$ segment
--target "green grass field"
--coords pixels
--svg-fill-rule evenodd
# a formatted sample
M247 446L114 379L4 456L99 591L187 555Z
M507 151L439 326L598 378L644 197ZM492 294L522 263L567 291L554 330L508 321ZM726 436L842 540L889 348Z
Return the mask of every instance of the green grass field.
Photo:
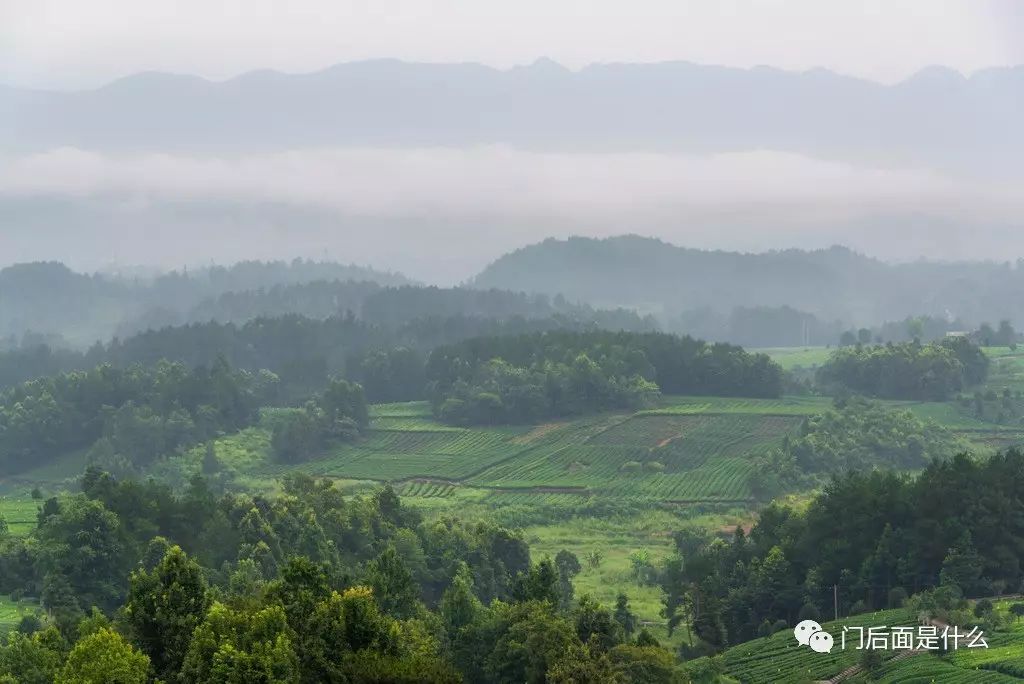
M22 617L36 612L40 609L37 602L31 599L23 599L16 602L9 599L9 597L3 596L0 599L0 635L4 634L17 626Z
M687 639L685 629L677 630L669 637L662 617L661 588L655 585L639 583L633 573L630 555L638 552L647 554L651 563L660 566L675 549L669 532L687 526L719 528L731 522L743 522L743 517L716 514L690 517L666 511L652 511L641 516L613 516L609 518L584 517L558 523L528 526L524 531L534 559L552 557L564 549L576 554L584 568L574 580L576 596L589 594L605 605L613 605L620 591L629 597L631 609L646 628L663 643L676 647ZM596 567L586 562L587 555L595 551L600 554L600 562Z
M5 495L0 497L0 516L7 522L9 533L16 536L24 535L35 526L38 512L41 502L32 499L28 496Z
M783 347L751 349L750 351L766 354L779 364L784 370L807 369L813 369L823 364L835 349L831 347L810 346L808 347Z

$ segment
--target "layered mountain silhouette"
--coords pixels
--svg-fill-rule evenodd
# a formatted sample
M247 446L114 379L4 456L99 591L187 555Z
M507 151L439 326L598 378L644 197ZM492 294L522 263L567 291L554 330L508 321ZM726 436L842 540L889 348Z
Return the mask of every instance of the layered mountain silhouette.
M1024 128L1017 123L1024 108L1024 67L988 69L967 77L947 68L931 67L896 85L884 85L820 70L793 72L766 67L739 69L679 62L643 64L596 64L574 72L544 58L528 66L502 70L476 64L428 64L381 60L340 64L315 73L298 74L258 71L220 82L163 73L140 73L90 91L56 92L0 87L0 150L21 151L67 146L106 150L250 151L315 146L452 146L503 144L548 150L600 150L718 152L766 148L874 164L890 164L999 175L1020 173L1024 156Z

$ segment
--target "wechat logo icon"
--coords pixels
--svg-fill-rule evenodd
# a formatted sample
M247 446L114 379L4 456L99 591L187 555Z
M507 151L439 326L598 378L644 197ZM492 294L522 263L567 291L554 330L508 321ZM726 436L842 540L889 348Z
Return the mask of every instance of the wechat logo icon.
M797 625L794 629L794 635L799 645L803 646L806 645L816 652L821 653L829 653L833 646L834 641L832 635L824 631L820 624L812 620L804 620Z

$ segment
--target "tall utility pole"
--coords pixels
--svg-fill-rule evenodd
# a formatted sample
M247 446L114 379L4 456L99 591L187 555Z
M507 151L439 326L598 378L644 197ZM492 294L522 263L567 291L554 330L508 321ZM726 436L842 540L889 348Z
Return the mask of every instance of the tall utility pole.
M833 584L834 604L834 619L838 622L838 601L837 584Z

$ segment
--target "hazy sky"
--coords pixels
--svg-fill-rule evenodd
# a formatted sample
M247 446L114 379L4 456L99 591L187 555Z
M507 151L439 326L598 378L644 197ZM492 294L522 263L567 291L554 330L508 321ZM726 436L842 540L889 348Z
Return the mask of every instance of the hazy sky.
M684 60L739 66L765 64L798 70L818 66L891 83L928 64L943 64L967 72L988 66L1024 63L1024 2L1009 0L481 0L0 0L0 83L63 88L92 87L128 73L149 69L192 73L218 79L259 68L306 72L344 61L383 57L425 61L476 61L505 68L546 55L573 68L592 62Z
M149 151L115 152L98 148L0 152L0 266L13 261L57 258L85 268L115 263L174 265L255 258L331 255L439 282L458 282L507 250L553 235L642 233L690 246L749 249L845 244L883 258L1015 258L1022 254L1024 192L1017 176L978 178L925 164L874 166L856 158L819 158L753 145L713 154L588 152L572 153L496 145L437 147L300 147L272 152L202 153L161 146L158 129ZM91 88L139 71L158 70L222 79L259 68L308 73L340 62L376 58L440 62L477 62L505 68L547 56L575 69L594 62L646 62L678 60L743 67L763 65L798 70L820 67L891 84L934 63L969 73L984 67L1024 64L1024 0L412 0L0 0L0 84L53 88Z

